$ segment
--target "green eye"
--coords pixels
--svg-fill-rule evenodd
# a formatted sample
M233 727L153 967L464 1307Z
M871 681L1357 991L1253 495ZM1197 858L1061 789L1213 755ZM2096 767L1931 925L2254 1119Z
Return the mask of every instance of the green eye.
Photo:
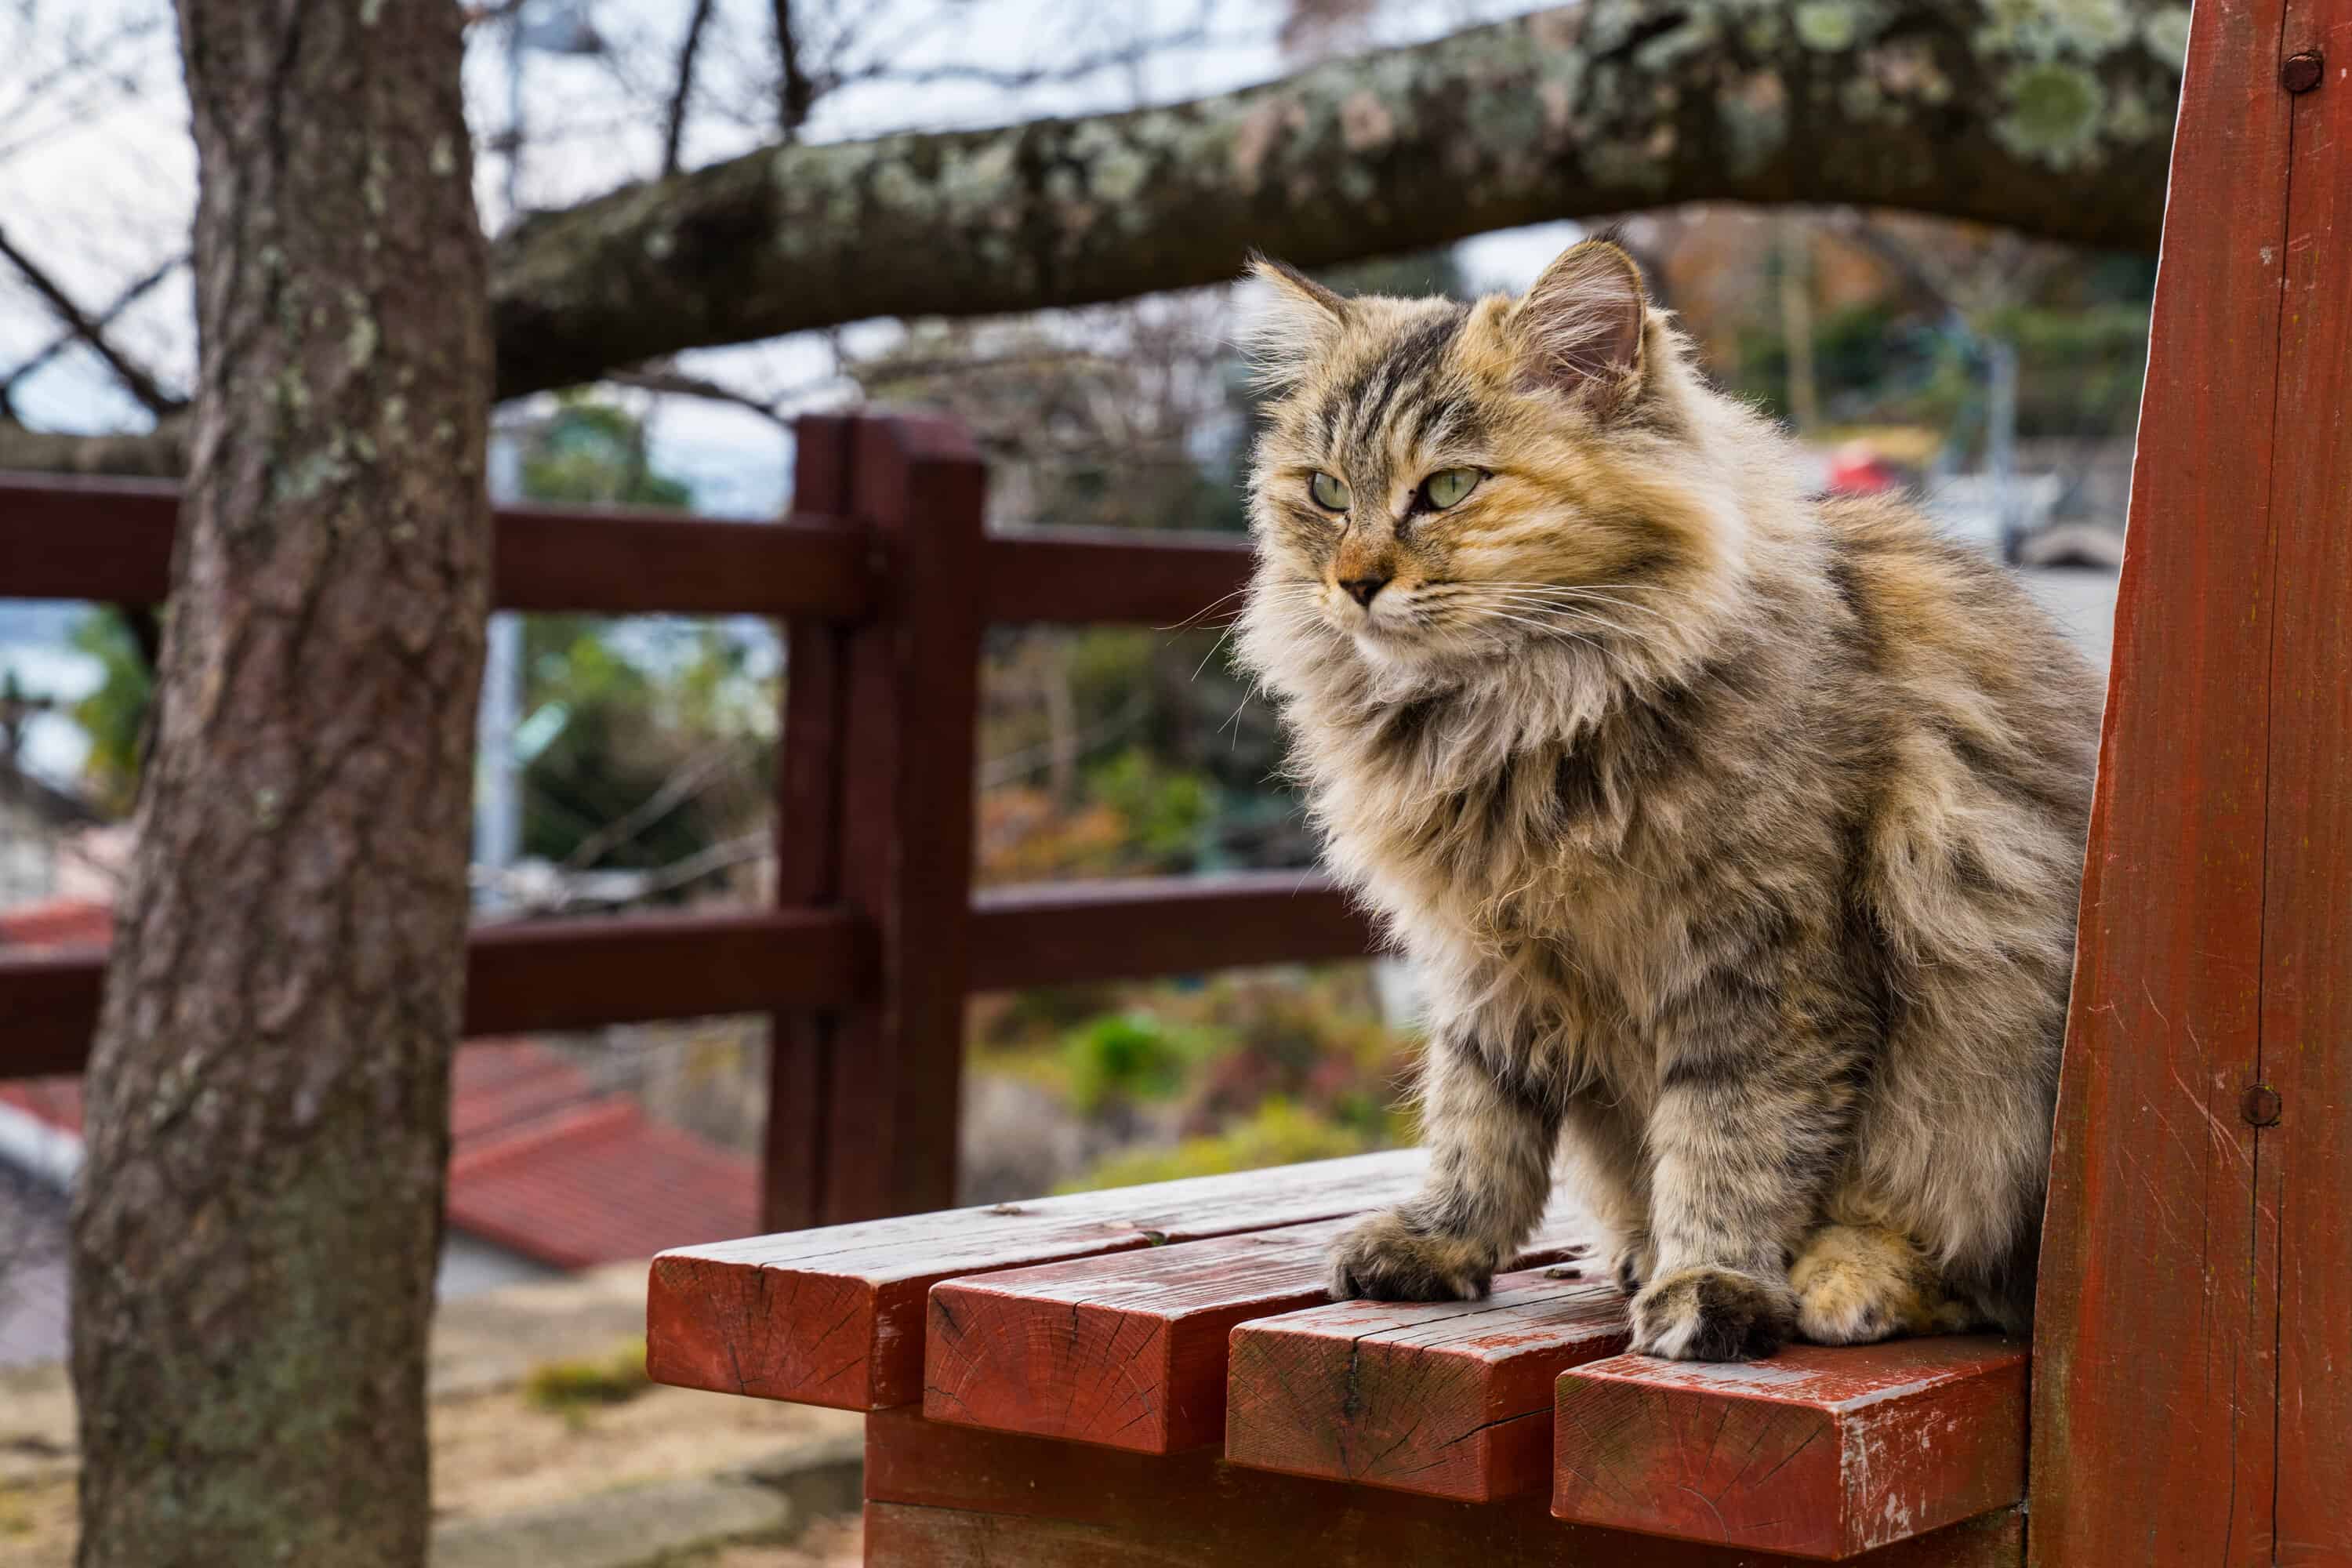
M1346 484L1328 473L1318 471L1311 476L1309 486L1310 494L1317 504L1329 510L1339 511L1347 510L1350 503L1350 493Z
M1453 507L1469 495L1481 481L1483 475L1479 469L1465 467L1443 470L1430 476L1423 486L1423 498L1432 509L1441 510Z

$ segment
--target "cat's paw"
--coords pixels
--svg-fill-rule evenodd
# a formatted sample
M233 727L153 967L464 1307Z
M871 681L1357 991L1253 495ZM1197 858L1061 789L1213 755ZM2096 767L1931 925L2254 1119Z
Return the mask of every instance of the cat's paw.
M1654 1255L1646 1235L1638 1235L1621 1239L1609 1257L1608 1275L1629 1298L1638 1295L1654 1269Z
M1335 1301L1357 1298L1417 1301L1479 1300L1487 1294L1496 1260L1492 1250L1457 1237L1419 1232L1393 1211L1385 1211L1360 1222L1337 1239L1329 1255L1328 1292Z
M1699 1266L1678 1269L1651 1281L1632 1302L1633 1349L1666 1359L1717 1362L1757 1358L1770 1354L1791 1334L1796 1320L1796 1302L1786 1284L1719 1267Z

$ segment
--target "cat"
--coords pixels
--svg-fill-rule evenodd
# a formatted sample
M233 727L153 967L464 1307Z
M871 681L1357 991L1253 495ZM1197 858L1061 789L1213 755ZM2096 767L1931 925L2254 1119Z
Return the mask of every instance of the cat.
M1478 1299L1545 1210L1561 1144L1612 1242L1606 1266L1628 1294L1633 1348L1671 1359L1766 1356L1791 1335L1830 1344L1979 1327L2028 1328L2101 698L2089 667L2007 574L1891 499L1809 499L1790 438L1708 383L1623 249L1595 239L1570 247L1516 301L1344 298L1278 262L1254 263L1272 299L1251 347L1269 399L1250 478L1256 563L1237 631L1237 659L1276 705L1329 866L1372 908L1423 975L1431 1010L1419 1094L1431 1173L1417 1198L1357 1223L1332 1248L1330 1294L1405 1300Z

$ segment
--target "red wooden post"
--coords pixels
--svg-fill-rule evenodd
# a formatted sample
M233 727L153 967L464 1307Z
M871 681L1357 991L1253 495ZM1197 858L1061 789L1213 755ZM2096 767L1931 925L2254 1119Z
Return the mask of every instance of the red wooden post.
M2343 1486L2352 1468L2352 1236L2344 1204L2352 1184L2341 1116L2352 1093L2352 931L2343 917L2352 863L2352 635L2343 612L2352 584L2347 508L2352 467L2342 412L2352 391L2352 234L2345 220L2352 129L2352 0L2200 0L2195 10L2174 154L2063 1076L2035 1345L2030 1550L2035 1564L2320 1563L2352 1555Z
M776 902L785 908L831 904L840 898L839 844L847 626L835 623L796 617L785 626L785 661L775 821ZM832 1059L840 1037L841 1015L803 1011L772 1015L770 1023L769 1104L765 1131L761 1223L771 1232L802 1228L823 1223L828 1098ZM851 419L839 416L811 416L795 422L793 512L846 517L851 513Z

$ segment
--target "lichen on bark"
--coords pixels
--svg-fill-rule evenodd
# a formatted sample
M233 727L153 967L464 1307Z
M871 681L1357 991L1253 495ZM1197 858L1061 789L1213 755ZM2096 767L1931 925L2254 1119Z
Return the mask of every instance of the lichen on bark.
M881 315L971 314L1073 305L1223 279L1255 247L1310 266L1406 250L1513 225L1700 199L1878 205L1978 219L2092 246L2154 248L2187 9L2171 0L1586 0L1414 46L1328 62L1264 86L1185 104L1003 128L774 149L614 195L525 225L499 247L493 278L500 392L509 395L575 381L652 355Z

